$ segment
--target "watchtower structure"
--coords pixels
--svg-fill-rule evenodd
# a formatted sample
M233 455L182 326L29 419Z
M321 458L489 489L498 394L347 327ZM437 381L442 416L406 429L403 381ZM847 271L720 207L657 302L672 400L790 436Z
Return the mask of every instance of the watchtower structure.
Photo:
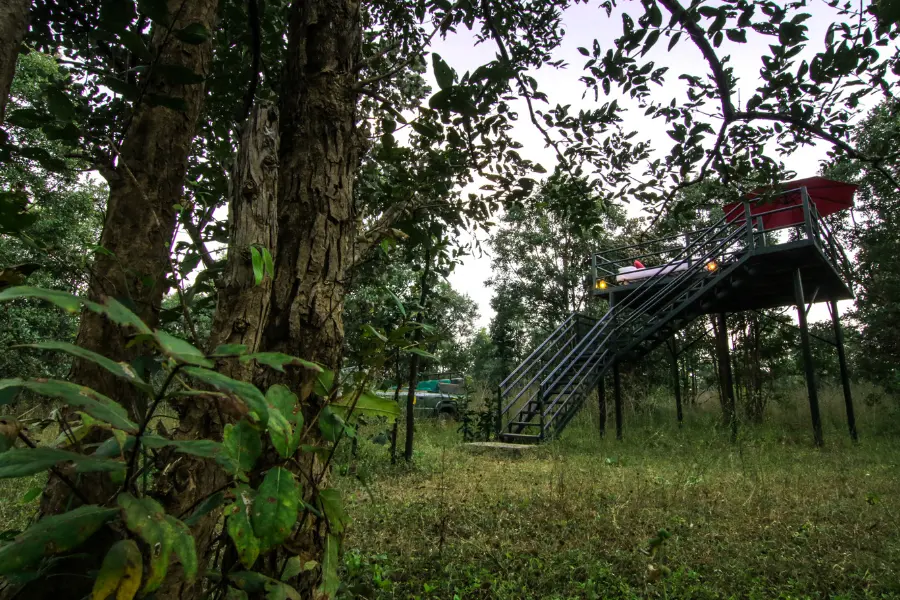
M853 298L850 261L823 217L851 207L856 186L817 177L783 183L776 189L757 190L742 201L724 206L723 218L701 230L595 253L591 258L592 296L607 300L609 309L600 319L573 312L498 387L497 437L505 442L536 443L558 436L594 390L598 390L601 406L601 427L605 422L605 376L612 373L617 437L623 437L620 365L640 359L661 344L672 341L673 371L677 382L677 348L674 335L702 315L717 315L717 350L733 434L737 427L727 328L727 313L794 305L797 310L815 444L822 445L822 429L807 316L812 303L827 302L832 316L850 434L857 437L837 301ZM675 385L678 420L683 419L679 385Z

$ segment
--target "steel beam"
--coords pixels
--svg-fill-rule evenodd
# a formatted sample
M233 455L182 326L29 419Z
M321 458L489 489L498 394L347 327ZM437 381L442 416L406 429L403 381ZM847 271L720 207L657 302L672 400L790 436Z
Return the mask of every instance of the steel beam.
M795 301L797 309L802 349L809 400L814 436L816 446L823 446L823 436L817 388L815 380L815 371L808 326L801 272L799 268L794 270L794 283Z
M844 341L842 329L836 301L832 300L830 303L830 309L838 354L839 364L847 417L847 421L850 435L854 442L858 441L858 434L856 426L855 416L847 364L844 346Z

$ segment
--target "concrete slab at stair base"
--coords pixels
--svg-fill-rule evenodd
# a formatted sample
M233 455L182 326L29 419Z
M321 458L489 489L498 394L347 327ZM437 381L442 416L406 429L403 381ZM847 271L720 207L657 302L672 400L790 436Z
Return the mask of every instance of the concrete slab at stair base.
M499 456L517 457L521 457L529 451L535 450L538 446L534 444L519 444L499 442L478 442L466 443L462 445L473 453L482 454L491 454Z

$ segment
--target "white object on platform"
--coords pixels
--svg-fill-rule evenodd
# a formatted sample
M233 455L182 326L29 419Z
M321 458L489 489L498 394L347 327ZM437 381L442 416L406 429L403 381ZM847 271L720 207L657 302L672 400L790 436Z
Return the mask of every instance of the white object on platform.
M623 267L619 269L616 278L616 283L624 283L639 280L658 275L663 275L681 271L687 270L688 264L685 260L658 267L652 267L641 269L631 266Z

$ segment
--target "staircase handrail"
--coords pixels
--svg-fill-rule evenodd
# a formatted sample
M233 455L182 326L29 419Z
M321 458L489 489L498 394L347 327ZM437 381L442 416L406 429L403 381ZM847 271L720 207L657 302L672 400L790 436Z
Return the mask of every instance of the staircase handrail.
M522 396L537 380L543 373L564 350L566 345L562 345L550 359L542 363L536 363L541 365L540 369L532 377L529 382L522 386L518 394L503 407L501 411L501 416L507 414L512 407ZM514 386L528 371L526 371L512 384L507 389L505 394L501 392L501 397L505 396L512 390ZM577 326L577 319L570 324L567 329ZM547 351L551 348L556 346L548 346Z
M563 329L567 327L570 323L574 323L577 313L573 312L561 323L557 327L553 332L526 357L498 386L502 394L508 392L518 381L524 373L523 373L505 389L506 384L521 371L532 365L529 364L535 360L540 360L534 357L540 352L542 356L552 342L563 335Z
M563 374L567 373L574 359L582 354L585 346L593 343L606 329L612 313L629 307L644 298L645 294L656 285L650 283L659 276L651 276L642 281L635 292L633 292L623 304L611 308L582 339L565 358L547 377L541 385L547 389L553 389L548 385L550 381L556 382ZM717 244L716 248L708 253L700 260L693 263L688 269L677 273L663 290L658 290L646 299L639 309L633 312L623 321L619 321L614 328L615 332L645 312L650 300L667 291L675 285L694 275L696 271L706 268L706 263L702 261L712 256L716 256L724 245L731 242L735 232L739 232L747 226L752 226L752 222L748 221L741 226L734 229L732 234L723 239L723 243ZM671 262L677 262L696 248L715 240L698 237L689 242ZM743 205L737 205L706 230L707 233L715 229L714 236L731 224L726 221L739 208L743 210ZM602 322L603 327L596 331Z

